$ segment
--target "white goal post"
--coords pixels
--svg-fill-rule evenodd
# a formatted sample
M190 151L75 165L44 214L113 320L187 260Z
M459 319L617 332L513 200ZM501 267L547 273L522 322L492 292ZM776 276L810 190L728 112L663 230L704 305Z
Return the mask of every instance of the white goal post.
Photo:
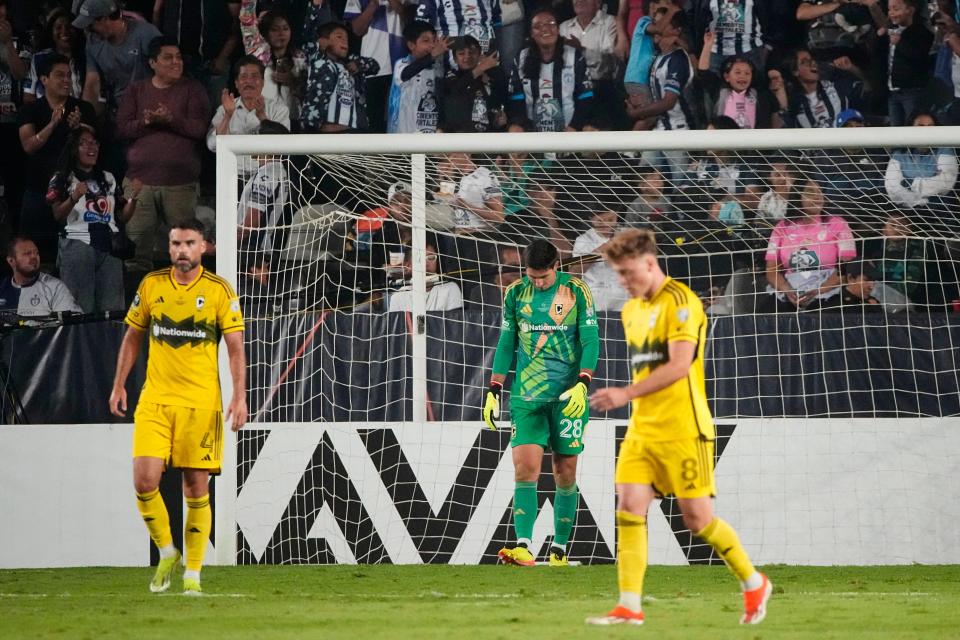
M762 161L765 166L751 166L754 159L762 156L761 152L839 149L839 150L918 148L960 148L960 127L859 128L859 129L780 129L780 130L520 133L519 134L435 134L435 135L396 134L396 135L288 135L288 136L219 136L217 146L216 271L240 291L247 267L244 263L250 256L238 236L238 208L241 207L241 192L245 176L248 177L254 169L251 163L255 157L276 158L287 167L287 179L291 180L298 169L289 159L294 156L314 157L328 174L346 182L352 192L362 192L369 175L391 176L386 182L394 183L397 170L392 158L401 155L410 157L409 171L405 163L402 178L397 179L410 192L410 247L408 274L401 288L410 293L406 336L409 338L409 349L400 355L409 359L409 371L403 373L410 383L403 389L402 405L410 400L410 414L401 407L398 419L389 406L383 412L363 415L387 415L384 419L331 419L321 410L297 409L298 401L307 405L310 397L297 395L298 393L334 394L335 381L322 381L327 387L293 392L292 398L278 399L285 392L281 388L294 366L308 366L307 361L301 359L305 345L324 322L322 301L303 309L304 302L298 298L295 306L286 296L303 283L293 284L299 272L306 273L316 265L286 266L278 275L288 287L278 294L278 289L258 289L252 295L261 309L281 309L283 311L265 312L256 317L264 328L277 318L300 320L311 310L319 318L314 325L312 316L306 324L293 322L288 330L307 339L294 340L289 349L276 346L289 335L257 346L267 352L284 353L293 360L275 361L272 364L279 372L270 374L270 380L275 383L269 390L262 385L257 390L257 398L263 401L251 404L250 413L254 421L247 429L290 429L292 443L298 442L298 435L310 430L310 423L324 422L324 435L336 446L349 448L356 445L342 444L351 432L374 427L395 428L400 448L411 441L411 433L433 422L444 422L470 434L447 441L442 436L428 438L425 446L429 451L454 451L460 445L469 448L471 442L484 442L480 425L459 416L470 412L463 409L453 418L433 417L431 408L444 400L435 400L431 405L427 367L428 367L428 292L434 283L427 264L431 258L427 245L435 229L431 229L431 185L437 185L436 165L430 164L440 154L467 153L487 158L510 153L585 154L585 153L627 154L641 164L640 157L666 150L696 153L706 150L727 150L739 160L744 170L768 171L769 160ZM828 401L826 410L812 409L800 419L804 426L798 427L799 451L812 460L821 446L822 438L830 441L830 420L837 419L849 440L856 441L858 431L892 437L871 453L897 467L893 471L902 479L910 476L909 460L897 456L896 444L909 441L909 431L897 421L917 417L925 435L919 449L932 453L953 450L957 439L951 431L960 431L954 408L954 388L957 386L958 367L954 356L951 365L946 353L953 345L936 345L934 336L952 336L954 321L941 321L940 317L949 315L950 308L942 303L932 312L928 310L922 324L931 338L931 344L915 345L911 340L908 358L889 362L889 371L910 377L909 366L943 384L945 392L930 402L940 412L935 414L922 408L912 409L897 404L891 411L868 402L871 411L859 411L851 405L837 409ZM242 480L249 478L250 469L237 473L242 461L237 460L238 445L236 433L226 433L224 438L223 474L216 480L215 517L217 564L237 564L239 553L249 553L255 561L264 561L270 552L262 550L272 544L267 531L275 524L272 521L263 525L264 532L257 550L238 549L238 474ZM391 516L387 525L377 523L374 526L377 539L382 539L387 550L381 557L389 558L390 562L419 557L422 561L429 561L424 547L433 549L434 542L420 542L419 534L409 533L414 539L412 546L405 530L401 536L388 528L406 526L406 529L414 529L407 520L414 517L402 512L399 518ZM826 337L812 360L802 360L801 371L782 370L783 379L790 381L791 394L797 389L809 389L811 394L828 394L832 378L802 369L812 361L825 361L838 344L847 345L846 338L829 343ZM942 245L951 245L960 238L960 211L932 209L932 221L921 235ZM744 421L737 429L754 438L758 446L770 447L774 443L786 449L790 446L782 435L761 434L762 423L768 417L764 408L750 414L740 413L738 409L725 414L731 419L742 418ZM324 558L349 556L351 561L363 561L353 540L328 542L321 553L311 547L306 556L289 557L280 553L276 556L282 562L316 562L317 553ZM751 508L751 502L784 502L788 479L782 485L772 481L759 496L752 494L743 476L730 479L726 485L744 488L744 493L732 500L741 503L744 510ZM958 551L946 548L947 533L937 536L915 556L892 559L892 561L912 561L960 562ZM730 336L733 351L712 353L712 357L729 363L726 383L736 387L738 344L744 338L741 327L733 329ZM482 555L481 543L475 544L478 551L465 552L466 543L460 545L436 543L441 561L467 561L469 563ZM768 458L748 459L749 454L738 449L729 455L743 456L740 464L729 463L729 468L743 469L755 464L789 464L789 450ZM942 518L960 516L960 507L952 507L951 514L938 513L933 505L922 505L917 526L924 529L937 525ZM802 320L785 333L780 326L753 329L754 333L746 338L773 336L774 341L786 335L789 341L810 328L804 329ZM725 222L722 230L670 236L674 246L696 244L712 233L728 233L735 223ZM370 385L373 389L375 372L367 370L368 361L354 369L351 361L347 368L347 375L358 376L358 385ZM776 537L766 529L762 519L741 521L748 535L763 538L768 543L767 536ZM943 466L928 471L938 479L956 477L958 463L945 458L937 461ZM598 420L598 430L608 438L612 453L618 426L626 420ZM221 384L226 400L233 394L224 348L220 352ZM889 334L889 324L863 320L854 334L866 336L869 331ZM711 206L721 207L724 195L711 195L709 202L693 197L700 214L708 218ZM848 540L850 550L863 545L871 535L866 528L872 527L866 515L858 516L862 539ZM871 222L880 227L888 211L882 205L867 204L868 214L875 217ZM853 398L857 393L869 393L875 381L855 381L847 395ZM917 396L926 393L940 394L939 389L922 389L926 377L913 376ZM358 218L356 210L342 214L350 217L350 238L338 238L340 243L358 241L353 235L353 224ZM771 550L767 556L781 562L799 561L797 557ZM839 523L822 526L832 527L829 540L843 539L846 534ZM610 476L612 462L591 481L597 488ZM466 538L480 526L472 522L462 523L462 531L456 535ZM757 392L750 400L760 404L780 392ZM813 557L810 562L829 564L847 555ZM380 191L369 199L382 207L389 207L387 197ZM878 504L870 500L863 488L855 488L855 497L868 505ZM843 474L838 468L827 465L815 468L824 473ZM286 229L296 229L299 219L285 221L279 225ZM333 415L353 415L354 406L344 407ZM400 500L391 490L388 495L374 492L376 498ZM870 369L878 367L867 352L864 367ZM450 489L447 502L459 504L455 489ZM494 520L500 519L499 503L490 506ZM292 207L303 209L314 203L306 198ZM429 496L425 499L436 507L444 496ZM818 156L812 154L803 161L815 168ZM899 346L888 343L887 348L896 360ZM604 510L611 510L612 497L596 498L604 501ZM315 523L313 514L299 525L309 527ZM863 419L868 415L889 420L878 423ZM755 284L764 274L751 272L749 275ZM870 450L856 464L869 464ZM724 396L739 409L739 397ZM323 357L343 361L343 356L324 353ZM473 402L461 397L459 411ZM310 366L319 366L321 354L309 361ZM483 286L483 274L474 278L473 284ZM474 345L492 353L493 344ZM603 537L610 538L603 524L597 523ZM360 308L359 303L342 307L348 311ZM340 215L340 211L325 209L323 214ZM463 348L461 354L468 353L469 344L457 344ZM713 269L712 266L690 266L690 269ZM299 416L277 421L272 416ZM456 236L449 227L441 235ZM906 311L897 318L906 318L905 323L911 323ZM842 446L856 447L856 443L844 441ZM365 462L355 468L374 468ZM616 323L616 314L610 315L611 326ZM668 558L669 550L654 558ZM693 561L689 549L683 549L689 560ZM892 395L896 395L898 382L893 384ZM776 532L777 535L789 535L786 529ZM367 451L375 446L365 440ZM352 334L345 336L355 341L360 340ZM774 227L772 222L765 223L765 229ZM842 378L846 370L835 371ZM859 454L851 449L852 460ZM838 502L836 509L848 508ZM848 194L854 202L858 194ZM471 510L477 510L477 503L470 505ZM869 351L869 338L863 352ZM335 506L328 504L328 510L335 511ZM954 486L955 494L960 494L960 488ZM415 502L421 498L403 498ZM341 255L332 250L327 255ZM362 357L376 357L374 352ZM751 373L762 377L763 371ZM611 211L620 207L610 204ZM489 526L503 525L493 521ZM476 264L485 266L481 258ZM909 539L915 532L905 533ZM888 540L891 544L903 539ZM441 255L441 261L451 256ZM891 556L881 556L891 562ZM491 240L496 248L499 241ZM935 314L938 320L929 321ZM704 250L717 252L718 248ZM852 482L848 476L843 481Z

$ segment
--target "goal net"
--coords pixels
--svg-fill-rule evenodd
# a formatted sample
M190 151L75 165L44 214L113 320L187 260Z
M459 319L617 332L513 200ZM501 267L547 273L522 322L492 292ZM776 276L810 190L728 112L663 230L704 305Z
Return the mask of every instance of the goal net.
M944 507L916 494L947 483L956 494L954 450L960 404L956 341L959 337L957 130L915 128L898 130L383 136L294 136L224 137L218 147L218 270L237 285L247 320L248 392L251 419L226 457L238 472L218 493L218 559L238 563L495 562L497 549L511 541L512 471L508 393L498 432L485 430L479 413L499 332L502 291L523 274L522 250L533 238L549 238L562 252L562 268L587 281L597 306L602 344L595 387L628 382L628 357L618 314L627 296L597 250L618 228L652 228L666 273L690 286L704 302L710 321L707 351L708 393L717 428L718 511L733 522L759 562L834 564L960 561L948 533L936 531ZM590 417L578 473L580 501L569 557L583 563L612 562L615 556L613 470L629 415L623 410ZM685 529L673 499L664 499L650 516L651 563L720 563L707 546ZM544 559L553 530L551 460L545 456L533 550Z

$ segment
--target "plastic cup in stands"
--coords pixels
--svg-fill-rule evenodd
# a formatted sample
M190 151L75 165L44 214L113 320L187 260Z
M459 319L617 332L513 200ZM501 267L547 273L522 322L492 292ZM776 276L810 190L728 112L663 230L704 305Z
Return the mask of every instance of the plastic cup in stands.
M389 266L394 267L402 266L404 261L404 252L389 252Z
M440 194L447 195L455 195L456 183L452 182L445 181L441 181L439 186L440 188Z

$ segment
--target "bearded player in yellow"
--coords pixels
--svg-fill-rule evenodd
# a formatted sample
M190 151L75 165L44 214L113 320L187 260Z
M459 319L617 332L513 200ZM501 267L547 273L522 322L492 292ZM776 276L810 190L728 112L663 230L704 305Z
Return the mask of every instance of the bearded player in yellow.
M222 333L227 346L234 392L226 416L235 432L247 421L243 340L244 323L238 299L228 282L202 268L199 261L205 249L202 223L194 219L174 225L169 234L169 250L172 267L148 273L142 281L124 322L129 326L120 348L115 377L109 401L111 413L123 417L127 409L125 381L138 356L144 336L149 333L150 343L146 379L134 416L133 473L139 511L161 556L150 589L154 593L168 590L173 573L181 567L181 555L173 543L168 513L158 488L162 474L169 465L183 470L183 491L187 505L184 538L186 558L183 582L184 595L201 595L200 572L211 530L212 516L209 498L209 476L220 472L223 442L223 416L218 371L218 344Z
M676 495L686 527L713 547L740 582L744 600L743 625L762 622L773 587L767 577L755 570L733 527L713 514L712 497L716 494L713 471L715 431L706 397L703 362L707 320L700 300L689 288L665 275L658 264L654 234L647 230L632 229L616 235L600 250L632 298L621 311L629 353L633 382L630 386L601 388L590 396L590 405L597 411L608 411L632 403L630 423L619 452L615 474L617 504L619 604L606 615L587 619L588 625L642 624L641 595L647 560L647 511L655 496Z

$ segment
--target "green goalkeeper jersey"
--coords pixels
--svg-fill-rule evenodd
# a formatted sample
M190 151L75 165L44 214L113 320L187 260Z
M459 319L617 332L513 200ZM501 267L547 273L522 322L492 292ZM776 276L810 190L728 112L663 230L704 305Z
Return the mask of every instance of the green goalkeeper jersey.
M547 290L537 290L526 276L509 286L505 291L502 325L493 365L493 374L508 375L516 353L516 367L511 393L511 399L535 402L554 402L565 391L576 383L579 372L583 369L595 370L599 353L598 325L591 293L584 281L559 271L555 283Z

